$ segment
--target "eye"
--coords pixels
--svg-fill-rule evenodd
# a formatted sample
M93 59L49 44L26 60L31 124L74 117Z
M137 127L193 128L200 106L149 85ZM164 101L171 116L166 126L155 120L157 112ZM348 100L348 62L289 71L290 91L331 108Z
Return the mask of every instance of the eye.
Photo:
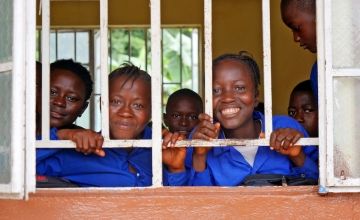
M172 113L174 114L171 114L171 117L175 119L179 119L180 118L180 114L176 113Z
M247 89L243 86L236 86L235 89L235 91L242 92L246 90Z
M117 106L121 104L121 100L119 99L111 99L110 101L110 105Z
M306 113L310 113L314 112L314 109L310 108L305 108L304 111Z
M76 102L80 100L79 98L72 96L67 96L66 99L67 101L72 102Z
M213 94L216 94L214 95L219 94L221 93L221 89L219 88L213 88Z
M291 28L293 32L299 32L300 30L300 26L294 26Z
M197 120L198 118L198 116L196 115L190 115L189 118L191 120Z
M57 95L57 91L54 89L50 89L50 96L56 96Z
M143 109L144 107L142 104L138 103L134 103L133 105L134 109L139 110Z
M288 114L290 117L294 117L296 115L296 111L292 109L288 109Z

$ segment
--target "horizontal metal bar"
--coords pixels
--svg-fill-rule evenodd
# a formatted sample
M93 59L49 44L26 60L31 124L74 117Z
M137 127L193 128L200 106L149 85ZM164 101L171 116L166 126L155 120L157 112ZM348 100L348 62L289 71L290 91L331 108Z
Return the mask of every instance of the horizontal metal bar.
M339 69L333 69L332 74L335 77L360 77L360 69L350 68L341 68Z
M360 187L356 186L343 187L341 186L338 186L334 187L326 187L327 192L338 193L349 193L360 192Z
M252 139L254 140L248 139L215 139L210 141L198 140L186 140L178 141L175 147L184 147L188 146L197 147L208 147L212 146L215 147L238 146L268 146L270 139ZM105 140L103 146L109 148L115 148L138 147L145 147L147 148L152 147L152 140ZM54 140L52 141L36 141L37 148L75 148L76 146L74 142L67 140ZM303 146L310 145L318 145L318 138L302 138L296 143Z
M7 72L11 70L12 70L13 66L12 62L7 62L5 63L0 63L0 73L3 72Z
M152 145L152 140L105 140L103 146L107 148L118 148L137 147L143 147L150 148ZM36 147L39 148L75 148L76 144L73 142L69 140L54 140L50 141L36 141Z

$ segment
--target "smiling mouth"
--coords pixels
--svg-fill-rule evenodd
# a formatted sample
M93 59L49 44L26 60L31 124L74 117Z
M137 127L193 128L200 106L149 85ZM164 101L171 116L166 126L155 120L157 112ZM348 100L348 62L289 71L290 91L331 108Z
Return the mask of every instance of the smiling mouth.
M226 108L222 110L221 109L221 114L224 116L232 116L236 114L240 111L240 108Z
M51 111L50 114L51 117L57 119L61 119L65 117L65 115L57 112Z
M131 123L123 122L118 122L114 123L117 128L124 129L128 129L133 126L132 125Z

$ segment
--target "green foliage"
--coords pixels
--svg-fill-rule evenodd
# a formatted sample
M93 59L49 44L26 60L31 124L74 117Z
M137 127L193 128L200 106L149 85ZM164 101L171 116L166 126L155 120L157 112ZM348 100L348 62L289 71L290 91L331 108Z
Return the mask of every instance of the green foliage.
M168 96L175 91L181 88L192 88L192 70L193 56L198 56L198 54L192 54L192 28L164 28L162 31L162 64L163 86L163 103L166 103ZM123 62L130 61L151 73L150 29L139 28L127 29L123 28L121 29L115 29L111 30L110 39L110 50L111 58L110 60L111 70L118 68Z

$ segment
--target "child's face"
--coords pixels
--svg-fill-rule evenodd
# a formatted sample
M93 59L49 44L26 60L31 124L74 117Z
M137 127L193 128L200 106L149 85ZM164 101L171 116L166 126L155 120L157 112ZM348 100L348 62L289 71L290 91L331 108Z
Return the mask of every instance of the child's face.
M131 78L123 86L123 84L127 79L127 75L114 78L110 83L109 88L109 114L110 134L112 139L132 139L139 138L139 136L142 132L150 119L151 113L151 88L150 84L141 79L136 79L134 82Z
M316 19L315 15L310 13L306 11L302 11L298 9L292 4L287 7L281 11L282 17L283 22L292 30L294 39L295 42L299 42L301 47L308 50L313 53L316 53L317 49L316 44Z
M288 114L291 118L292 117L298 121L307 131L309 133L310 137L317 137L318 135L318 109L315 101L313 96L310 92L302 91L296 91L291 94L288 110Z
M81 78L76 75L72 72L68 70L60 69L56 69L51 72L50 87L50 126L53 127L60 128L68 126L72 124L76 120L79 115L81 115L86 108L87 107L87 103L85 99L86 91L85 85Z
M191 131L197 124L199 120L198 121L198 116L202 111L202 107L198 103L198 101L193 98L185 97L179 97L172 100L171 99L171 103L168 103L167 113L164 116L164 120L166 125L171 132L179 132L187 136Z
M251 73L249 69L246 65L234 60L226 60L219 63L214 70L213 81L213 99L214 115L225 129L235 129L247 126L252 120L252 116L254 108L258 103L258 97L254 83L251 77Z

